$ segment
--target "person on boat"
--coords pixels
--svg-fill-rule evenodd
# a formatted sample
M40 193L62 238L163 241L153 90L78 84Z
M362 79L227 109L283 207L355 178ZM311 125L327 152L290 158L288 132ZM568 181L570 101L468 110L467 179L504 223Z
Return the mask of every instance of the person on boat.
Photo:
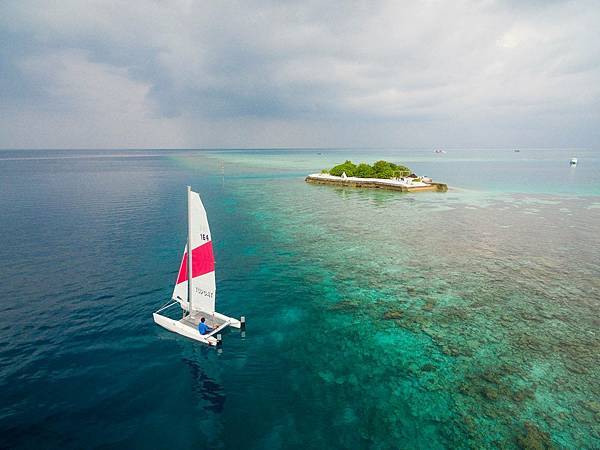
M202 335L204 335L209 332L213 330L214 329L210 327L205 323L205 319L206 318L202 317L198 326L199 333Z

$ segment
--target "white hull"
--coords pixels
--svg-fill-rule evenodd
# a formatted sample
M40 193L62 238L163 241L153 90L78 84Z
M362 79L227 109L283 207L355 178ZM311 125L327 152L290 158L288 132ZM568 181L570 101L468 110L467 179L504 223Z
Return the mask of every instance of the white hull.
M215 337L206 335L207 336L200 335L197 329L191 327L178 321L168 318L157 313L153 313L155 323L168 330L197 341L212 346L216 346L218 341Z
M241 321L229 317L217 312L212 313L194 312L192 316L187 316L178 320L172 319L160 314L160 312L178 303L173 302L165 307L152 314L155 322L155 323L170 331L211 346L217 346L220 342L215 336L228 326L237 328L241 328ZM209 326L215 328L211 332L205 335L201 335L198 330L198 324L201 317L205 317Z

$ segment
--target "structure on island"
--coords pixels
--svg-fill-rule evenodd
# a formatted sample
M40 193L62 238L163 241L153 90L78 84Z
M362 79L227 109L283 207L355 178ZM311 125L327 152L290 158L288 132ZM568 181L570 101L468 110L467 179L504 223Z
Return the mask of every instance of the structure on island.
M347 187L374 188L394 190L403 192L430 191L446 192L448 189L446 184L434 182L429 178L416 176L409 168L384 161L378 161L371 166L365 163L357 165L348 160L346 162L328 170L324 170L318 174L311 174L306 177L305 181L309 183L338 185Z

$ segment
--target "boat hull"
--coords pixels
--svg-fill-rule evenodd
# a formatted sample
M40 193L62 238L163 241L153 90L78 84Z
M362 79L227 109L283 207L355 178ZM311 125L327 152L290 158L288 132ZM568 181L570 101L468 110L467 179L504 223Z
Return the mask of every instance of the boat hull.
M211 346L217 346L220 342L214 337L228 326L239 328L243 327L241 321L217 312L206 313L201 311L196 311L191 315L187 315L181 319L175 320L159 313L178 304L177 302L173 302L161 308L153 314L155 323L170 331ZM208 318L208 324L214 328L209 334L201 335L198 330L198 325L202 317Z
M170 331L181 335L210 346L217 346L218 340L212 335L205 336L200 334L197 328L192 327L180 321L172 319L154 312L153 316L155 323Z

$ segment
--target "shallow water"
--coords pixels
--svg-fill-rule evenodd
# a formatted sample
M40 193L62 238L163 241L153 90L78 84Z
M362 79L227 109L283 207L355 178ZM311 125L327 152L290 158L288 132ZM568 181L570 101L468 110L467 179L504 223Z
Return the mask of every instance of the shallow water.
M333 447L356 448L515 448L538 444L563 448L600 448L600 318L600 158L592 151L522 149L519 154L509 150L452 150L441 156L424 150L156 151L0 152L0 228L3 237L0 258L0 447L80 447L229 448ZM185 239L185 186L190 184L201 193L211 221L217 261L218 310L248 317L248 333L228 332L222 354L171 334L153 324L150 314L169 298ZM450 192L409 194L308 185L303 176L348 159L371 162L381 158L393 160L450 185ZM575 169L567 165L573 155L581 161Z

